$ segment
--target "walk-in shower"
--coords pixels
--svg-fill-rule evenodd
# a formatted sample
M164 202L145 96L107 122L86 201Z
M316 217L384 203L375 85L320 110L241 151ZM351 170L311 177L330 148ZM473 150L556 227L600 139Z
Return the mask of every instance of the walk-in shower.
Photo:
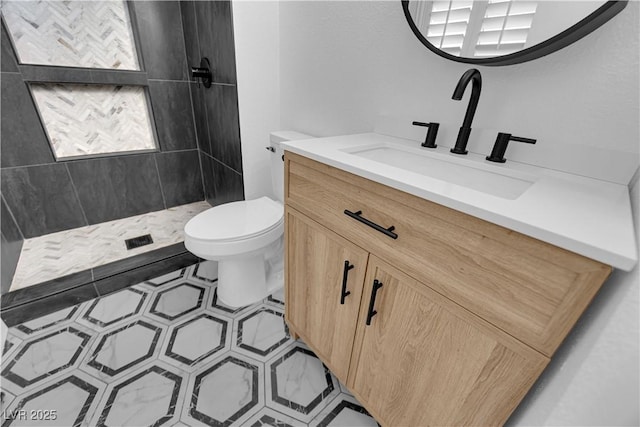
M233 57L213 53L233 48L233 38L217 34L232 31L230 2L180 2L154 1L40 2L2 1L2 142L1 165L2 272L3 316L13 307L74 289L74 298L88 298L130 285L129 281L162 273L162 264L169 270L197 261L182 245L184 224L193 216L215 204L243 198L235 81L215 71L235 66ZM201 57L217 58L218 64L212 64L212 88L206 90L189 75ZM134 269L149 270L143 275L123 274ZM215 22L230 24L208 29ZM112 277L122 275L117 284ZM221 153L220 146L231 148ZM208 30L199 32L198 24Z

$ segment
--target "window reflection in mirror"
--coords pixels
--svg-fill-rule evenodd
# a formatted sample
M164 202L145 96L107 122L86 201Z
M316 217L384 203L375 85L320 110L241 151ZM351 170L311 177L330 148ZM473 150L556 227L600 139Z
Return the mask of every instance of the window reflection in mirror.
M417 28L425 39L435 47L446 53L457 57L482 59L512 54L537 45L551 38L579 22L600 8L606 2L598 1L539 1L517 0L468 0L434 1L412 0L408 4L408 10Z

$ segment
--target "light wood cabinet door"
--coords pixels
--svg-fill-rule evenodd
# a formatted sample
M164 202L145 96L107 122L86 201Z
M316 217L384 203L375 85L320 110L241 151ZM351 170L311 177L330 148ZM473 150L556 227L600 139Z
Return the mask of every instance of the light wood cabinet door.
M285 315L288 324L321 359L342 382L346 382L349 367L368 256L367 252L304 216L287 207L286 212L286 294Z
M537 378L548 362L548 358L381 260L370 255L348 386L380 423L391 426L496 425L503 424ZM377 291L374 305L370 307L374 280L383 285ZM370 308L377 312L372 318L369 326L365 325Z

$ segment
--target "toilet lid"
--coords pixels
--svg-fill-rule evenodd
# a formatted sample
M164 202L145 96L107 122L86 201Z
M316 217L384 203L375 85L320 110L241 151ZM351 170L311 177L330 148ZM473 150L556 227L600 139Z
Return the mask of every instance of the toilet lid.
M281 204L267 197L262 197L258 199L228 203L211 208L193 217L185 226L185 233L191 237L198 239L211 240L236 240L245 239L272 229L283 219L284 209Z

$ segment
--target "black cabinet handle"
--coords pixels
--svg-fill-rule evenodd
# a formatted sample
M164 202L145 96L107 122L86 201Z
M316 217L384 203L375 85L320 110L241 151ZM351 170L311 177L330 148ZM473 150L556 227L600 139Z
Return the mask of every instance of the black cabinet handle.
M383 283L382 283L375 279L373 284L371 296L366 321L366 325L371 325L371 319L378 313L374 310L377 293L378 290L383 287Z
M347 286L348 274L349 270L353 269L355 265L351 264L350 264L348 260L344 260L344 265L342 285L340 303L342 305L344 305L346 297L351 294L350 291L347 291Z
M345 214L384 234L393 239L397 239L398 235L394 231L396 227L392 226L385 228L363 217L362 216L362 211L360 210L354 213L348 210L344 210Z

